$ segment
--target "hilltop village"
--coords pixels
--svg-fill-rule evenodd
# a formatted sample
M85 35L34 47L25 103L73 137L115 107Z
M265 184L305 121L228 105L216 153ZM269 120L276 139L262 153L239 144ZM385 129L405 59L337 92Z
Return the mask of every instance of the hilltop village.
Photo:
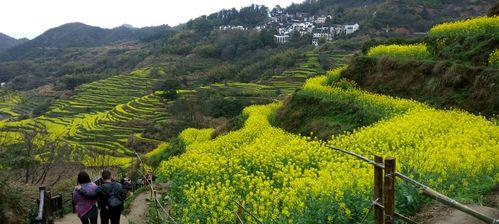
M295 14L291 14L279 12L274 12L269 19L264 25L253 28L259 31L270 27L275 28L276 32L274 36L278 44L287 44L292 36L298 34L302 36L307 35L312 35L312 40L311 44L316 46L327 41L331 41L340 37L353 34L359 30L361 26L357 23L353 24L336 24L332 23L333 19L333 15L323 15L319 16L311 15L307 13L299 12ZM228 30L232 29L241 30L247 30L248 28L241 26L220 26L218 30Z

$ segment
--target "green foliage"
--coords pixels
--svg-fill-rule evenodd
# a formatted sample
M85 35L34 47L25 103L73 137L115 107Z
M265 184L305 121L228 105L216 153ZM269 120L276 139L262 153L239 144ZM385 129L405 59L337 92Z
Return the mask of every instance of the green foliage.
M497 49L491 53L489 59L489 65L493 67L499 68L499 49Z
M48 111L53 101L54 100L49 98L42 101L41 104L38 105L33 109L32 114L35 117L39 116L43 114Z
M349 100L337 100L325 101L317 98L309 97L302 90L286 101L282 107L277 110L275 118L275 124L287 131L305 136L317 137L322 140L329 140L331 136L341 134L347 131L352 131L360 127L369 125L383 118L383 114L374 113L361 107L355 105Z
M211 136L213 138L215 138L221 135L224 135L232 131L234 131L238 130L244 126L244 122L246 121L247 117L248 116L240 115L232 118L222 125L216 128L213 132Z
M253 4L253 5L236 10L235 8L222 10L216 13L211 14L207 16L202 16L190 21L185 25L189 28L201 32L209 32L213 28L220 26L229 25L236 26L240 25L246 27L254 27L258 25L263 24L268 17L269 12L268 8L262 5L257 5Z
M4 175L0 175L0 198L3 200L0 200L0 219L4 223L22 223L28 221L25 220L28 213L30 212L28 208L30 208L30 201L26 199L28 190L21 186L12 186Z
M490 10L488 14L488 16L499 16L499 2L495 4Z
M181 87L181 82L175 79L171 79L164 81L160 89L160 92L161 90L160 96L168 100L173 100L177 98L178 96L177 90Z
M59 88L61 89L74 90L76 87L86 83L89 83L103 78L102 75L94 74L77 74L79 75L73 74L69 74L71 75L65 75L63 76L59 79L63 86Z
M236 99L230 98L226 98L220 95L214 95L208 99L207 104L208 108L207 109L207 115L217 118L220 117L233 117L241 113L241 112L243 108L243 104Z

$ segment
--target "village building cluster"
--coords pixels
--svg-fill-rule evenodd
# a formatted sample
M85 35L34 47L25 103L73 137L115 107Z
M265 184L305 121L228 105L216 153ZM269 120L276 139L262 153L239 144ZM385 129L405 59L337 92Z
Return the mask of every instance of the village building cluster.
M269 27L276 28L276 33L274 36L277 43L282 44L288 43L293 33L298 33L302 36L308 34L312 35L312 44L316 46L322 41L331 41L339 37L353 34L358 31L360 27L358 23L354 24L334 24L336 25L327 24L327 21L334 19L332 15L324 16L309 16L308 13L284 14L283 12L272 14L268 21L263 25L255 27L256 30L261 31ZM232 26L228 25L218 27L218 30L247 30L248 28L241 26Z
M310 16L306 13L297 13L293 15L288 14L274 15L272 16L267 24L269 26L277 27L277 32L274 36L276 39L277 43L282 44L288 43L293 33L298 33L301 35L312 34L312 44L317 46L321 40L330 41L341 36L350 35L358 31L360 27L359 24L335 25L327 25L326 22L333 19L333 15L323 16Z

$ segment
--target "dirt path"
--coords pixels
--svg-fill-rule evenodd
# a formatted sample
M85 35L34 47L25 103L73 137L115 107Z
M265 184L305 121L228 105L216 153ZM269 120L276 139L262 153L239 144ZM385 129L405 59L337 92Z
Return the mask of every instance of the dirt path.
M130 206L131 209L129 214L125 216L122 215L120 222L126 224L130 223L137 224L146 224L147 217L146 217L148 206L146 199L148 198L148 192L145 192L138 195L134 200ZM75 213L65 215L62 219L55 220L55 224L81 224L80 220ZM99 217L98 223L100 223L100 219Z
M435 204L437 205L432 205L426 208L416 216L412 218L419 223L438 224L483 224L483 222L469 215L455 209L450 208L440 204ZM499 219L499 185L497 185L494 190L484 197L484 201L485 205L469 205L471 208L496 219Z
M425 209L419 214L414 218L418 223L439 224L483 224L483 222L469 215L457 210L446 207L442 205L434 205ZM499 209L489 207L485 206L475 205L468 206L491 217L496 217L494 218L499 219Z
M66 215L61 219L57 219L55 222L55 224L81 224L81 222L77 215L73 213L71 213ZM128 224L129 222L127 218L128 217L122 216L120 222L121 223L123 223ZM98 223L100 224L100 218L98 218Z
M131 209L129 213L126 217L128 218L128 221L133 223L134 224L146 224L147 217L148 205L147 201L149 197L149 192L146 191L138 195L131 204L130 207Z

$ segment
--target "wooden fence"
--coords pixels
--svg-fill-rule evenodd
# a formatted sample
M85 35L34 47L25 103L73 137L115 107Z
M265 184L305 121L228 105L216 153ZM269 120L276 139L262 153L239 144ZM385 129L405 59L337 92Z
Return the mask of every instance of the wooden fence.
M50 192L51 191L47 191L46 187L42 186L39 189L39 197L37 201L38 207L36 216L34 219L34 223L41 224L50 224L54 223L54 218L63 216L63 202L61 193L53 197Z
M374 166L374 199L375 213L374 211L375 224L394 224L396 219L400 219L408 223L417 223L410 219L396 212L395 211L395 197L396 177L414 186L422 192L423 194L448 206L456 209L474 217L488 224L499 224L499 220L481 213L438 192L425 185L422 184L396 171L396 159L391 157L383 159L381 156L374 156L374 160L371 160L363 156L350 151L345 150L330 146L328 146L329 148L355 157Z

